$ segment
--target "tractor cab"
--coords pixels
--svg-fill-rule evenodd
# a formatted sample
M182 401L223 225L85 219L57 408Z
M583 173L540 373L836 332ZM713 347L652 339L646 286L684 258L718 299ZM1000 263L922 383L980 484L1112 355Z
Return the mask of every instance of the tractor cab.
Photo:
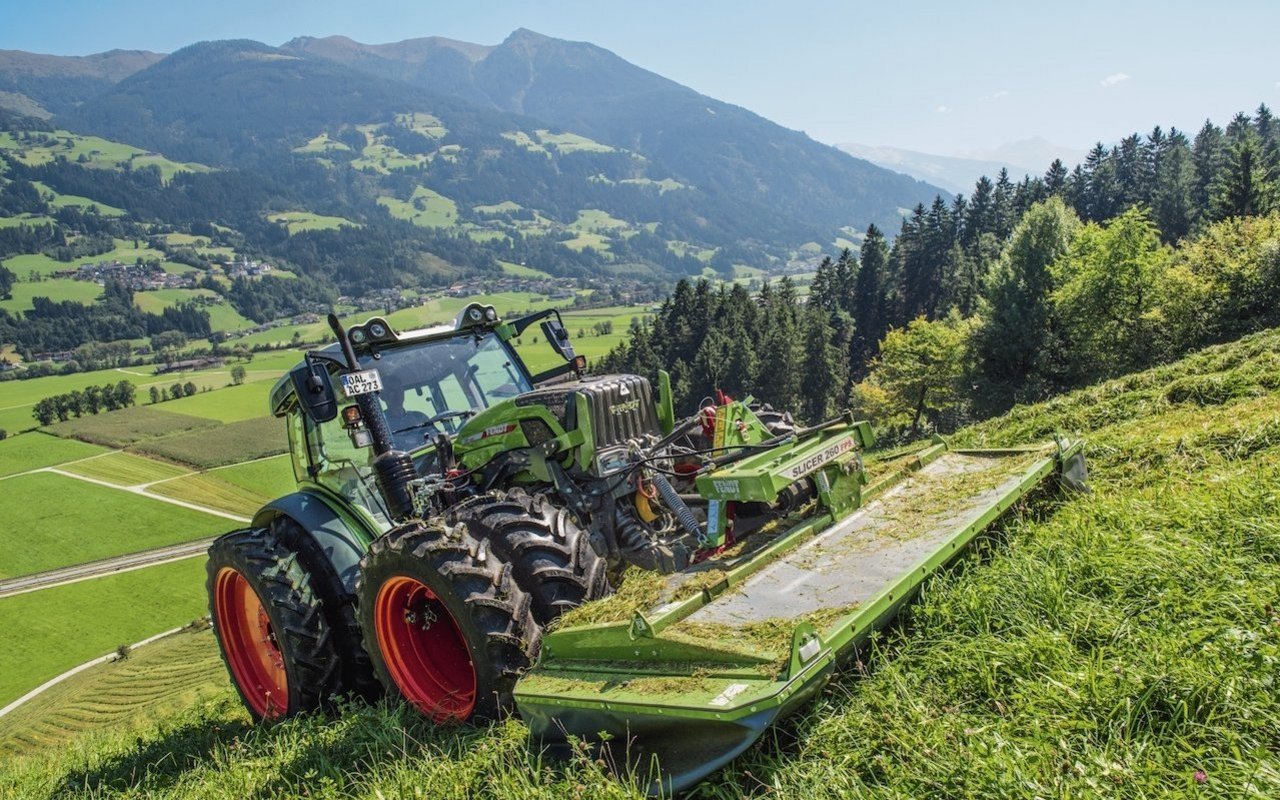
M376 485L372 426L383 423L393 449L409 454L418 475L440 472L442 449L452 452L451 444L468 420L492 406L576 374L584 364L574 354L558 312L550 309L504 324L492 307L474 303L464 308L452 324L399 333L378 316L346 330L346 339L356 357L359 371L351 373L339 342L314 351L274 386L270 399L273 415L286 418L295 477L300 484L317 485L333 492L374 519L380 529L390 528L391 518ZM527 327L539 320L558 365L534 375L512 345ZM383 420L375 420L356 400L367 394L377 403Z

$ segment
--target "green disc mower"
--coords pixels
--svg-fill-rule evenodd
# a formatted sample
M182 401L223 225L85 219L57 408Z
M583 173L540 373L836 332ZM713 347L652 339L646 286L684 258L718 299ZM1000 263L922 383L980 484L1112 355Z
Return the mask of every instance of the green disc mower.
M941 440L910 453L863 462L874 441L869 423L844 416L801 427L786 413L718 394L685 419L675 417L669 379L622 375L587 376L554 309L504 322L490 306L472 303L447 327L398 333L381 317L347 329L329 317L337 342L312 352L271 391L271 411L286 424L298 490L261 508L249 527L222 536L210 547L208 585L214 629L234 684L254 718L268 720L329 707L336 696L400 697L440 724L520 714L540 748L567 749L576 741L610 749L615 763L657 792L680 791L725 764L757 740L768 725L818 692L839 663L909 600L924 579L943 566L1009 507L1045 484L1084 487L1082 444L1063 440L1008 450L952 450ZM558 366L535 374L513 346L537 322Z

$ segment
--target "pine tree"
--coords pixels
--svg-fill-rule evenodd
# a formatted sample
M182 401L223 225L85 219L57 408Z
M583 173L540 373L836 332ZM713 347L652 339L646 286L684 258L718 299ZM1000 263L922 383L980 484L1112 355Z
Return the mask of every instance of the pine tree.
M828 311L820 306L809 304L804 312L804 359L799 383L800 401L798 408L803 418L812 425L834 417L836 403L846 384L847 361L843 353L836 348Z
M1062 196L1066 187L1067 178L1069 173L1061 159L1055 158L1044 177L1044 182L1047 193L1052 196Z
M1085 184L1083 192L1084 207L1081 216L1091 221L1101 221L1112 217L1118 208L1119 194L1115 160L1112 154L1099 141L1088 154L1084 166Z
M818 304L827 309L831 310L839 307L838 284L835 265L829 257L824 257L819 264L810 288L809 302Z
M995 231L1001 239L1007 238L1016 221L1013 211L1013 188L1009 176L1007 168L1001 168L996 181L993 196L995 224Z
M1274 204L1275 187L1268 177L1258 136L1254 130L1246 124L1239 126L1239 114L1229 135L1230 141L1222 167L1211 186L1210 205L1211 217L1216 220L1231 217L1243 217L1267 214Z
M769 309L764 336L760 352L757 397L781 410L792 410L798 408L800 381L800 366L804 359L804 346L795 317L795 308L793 300L785 305L774 297L773 309Z
M1211 203L1212 187L1221 168L1225 153L1225 143L1222 131L1207 119L1204 125L1195 137L1192 148L1192 157L1195 174L1195 186L1193 201L1197 210L1198 218L1208 218Z
M852 314L855 329L851 343L851 362L853 374L859 376L865 373L866 366L886 328L885 282L889 259L889 251L884 234L872 223L868 228L860 252L860 266L855 284Z
M835 265L834 289L837 295L835 303L826 305L829 311L842 310L848 312L852 310L854 289L858 267L857 261L849 248L844 248L841 253Z
M1191 152L1185 136L1175 128L1171 128L1164 147L1164 152L1159 161L1155 191L1152 201L1152 211L1163 240L1167 243L1177 242L1189 233L1197 215L1194 202L1195 184L1195 170Z

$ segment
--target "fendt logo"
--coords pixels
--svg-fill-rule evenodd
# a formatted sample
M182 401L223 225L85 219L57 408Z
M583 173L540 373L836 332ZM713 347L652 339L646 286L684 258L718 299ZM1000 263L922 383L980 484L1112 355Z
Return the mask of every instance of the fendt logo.
M638 411L640 407L640 401L638 398L626 402L613 405L610 409L611 414L618 416L629 413Z

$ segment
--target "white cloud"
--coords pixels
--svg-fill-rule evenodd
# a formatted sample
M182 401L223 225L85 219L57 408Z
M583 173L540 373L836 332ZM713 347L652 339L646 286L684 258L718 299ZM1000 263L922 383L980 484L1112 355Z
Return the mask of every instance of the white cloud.
M951 111L950 107L944 105L940 105L936 108L936 112L941 114L945 114Z
M1105 88L1113 86L1123 82L1129 80L1130 76L1125 73L1119 72L1121 73L1115 73L1104 78L1100 81L1100 85Z
M1009 91L1005 90L1000 90L990 94L979 98L979 102L989 102L1003 98L1009 95Z

